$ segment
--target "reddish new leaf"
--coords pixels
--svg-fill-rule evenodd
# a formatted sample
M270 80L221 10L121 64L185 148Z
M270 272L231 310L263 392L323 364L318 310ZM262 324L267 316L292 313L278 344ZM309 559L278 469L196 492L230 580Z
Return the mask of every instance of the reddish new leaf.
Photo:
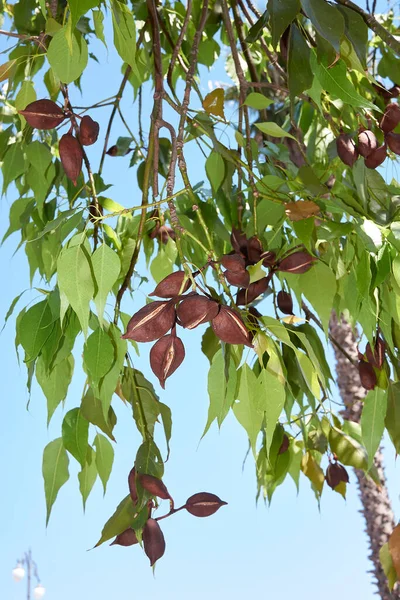
M78 140L71 134L67 133L62 136L59 142L59 152L62 165L67 176L73 183L76 186L78 178L82 168L83 154L82 148Z
M93 144L97 141L99 133L99 123L93 120L89 115L85 115L81 120L79 130L79 138L82 145L88 146Z
M190 329L194 328L201 324L211 320L218 314L219 306L217 302L206 297L196 294L184 298L177 308L177 315L179 320L183 327Z
M128 528L123 532L121 534L117 535L115 539L110 545L118 545L127 547L138 543L138 540L136 536L135 532L132 528Z
M171 376L184 360L185 354L184 346L181 339L172 334L168 334L157 341L152 348L150 352L150 364L154 373L158 378L163 389L165 388L165 382L167 378Z
M185 293L189 289L190 285L190 281L188 278L184 284L184 282L186 275L184 271L178 271L169 275L159 282L154 291L148 295L164 298L171 298L177 295Z
M150 565L153 566L156 561L163 556L166 546L164 536L160 527L157 521L151 518L149 518L146 523L143 530L143 543L145 552L150 561Z
M250 347L253 347L250 340L250 334L245 325L242 319L234 310L222 305L218 314L212 321L212 328L219 339L224 342L232 344L243 344Z
M121 337L125 339L132 339L138 342L147 342L156 340L166 334L173 326L175 322L176 316L174 304L170 301L155 301L145 306L132 316L128 324L126 333Z
M148 491L151 495L159 497L163 499L170 499L171 497L165 485L162 480L151 475L145 474L139 474L138 478L143 488Z
M297 251L284 258L279 262L277 270L283 272L287 272L297 274L302 274L309 270L312 266L316 258L306 252L302 251Z
M49 130L54 128L61 124L66 117L63 111L53 100L43 99L32 102L23 110L19 110L19 114L23 115L29 125L34 128L44 130Z
M215 494L204 492L200 492L202 493L197 493L188 498L185 505L186 510L191 514L197 517L207 517L213 514L222 506L226 505L227 503L223 501L217 496Z

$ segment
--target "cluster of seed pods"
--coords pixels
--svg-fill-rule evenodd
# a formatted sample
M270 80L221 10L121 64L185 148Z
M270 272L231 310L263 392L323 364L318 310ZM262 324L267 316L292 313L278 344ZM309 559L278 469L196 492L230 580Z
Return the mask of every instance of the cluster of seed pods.
M372 350L370 343L368 343L364 354L358 352L358 360L359 358L358 367L361 384L367 390L373 390L377 384L377 373L384 368L386 345L383 339L378 335L375 343L374 350Z

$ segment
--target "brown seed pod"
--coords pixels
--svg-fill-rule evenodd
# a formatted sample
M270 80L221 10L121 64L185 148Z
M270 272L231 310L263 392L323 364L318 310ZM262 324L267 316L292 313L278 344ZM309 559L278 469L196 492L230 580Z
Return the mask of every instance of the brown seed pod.
M360 378L361 385L367 390L372 390L376 387L377 383L377 379L376 374L372 365L364 361L360 361L358 367Z
M175 233L171 227L164 225L160 226L160 223L157 223L156 227L149 233L149 237L153 240L156 236L165 246L168 242L169 238L175 240Z
M250 274L245 269L241 272L237 272L229 270L226 270L224 275L229 284L234 286L239 287L247 288L250 284Z
M72 134L68 133L62 136L59 142L59 152L62 165L67 176L73 183L76 186L79 175L81 173L83 157L83 151L80 143Z
M386 345L382 338L378 337L375 344L374 352L373 353L369 343L367 344L366 349L366 357L368 361L371 365L380 369L382 368L385 359L385 355Z
M250 341L250 335L241 317L233 310L223 305L221 305L219 313L212 321L212 327L217 337L223 342L231 344L243 344L250 347L253 347Z
M163 556L166 546L164 536L160 527L157 521L151 518L149 518L146 523L143 530L143 543L145 552L150 561L150 565L153 566L156 561Z
M128 476L128 482L130 494L133 504L136 504L138 499L137 491L136 486L136 472L135 467L133 467L130 472Z
M309 270L312 266L316 259L315 257L306 252L302 251L298 251L293 253L286 257L281 260L278 264L277 270L283 272L287 272L297 274L302 274Z
M337 153L342 162L348 166L352 167L356 161L358 157L358 152L354 142L352 138L349 134L340 134L336 140Z
M240 253L247 249L247 239L245 234L239 230L233 227L232 232L230 237L232 246L237 253Z
M387 147L385 142L383 145L379 147L368 156L365 160L365 165L367 168L374 169L382 164L386 158L387 154Z
M334 490L340 482L349 483L349 477L347 471L341 464L335 462L329 464L326 471L325 479L328 485Z
M277 295L277 303L278 307L284 314L293 315L293 303L291 295L287 292L283 290L281 290Z
M147 342L156 340L166 334L173 326L176 319L176 315L174 305L171 301L155 301L145 306L132 316L128 324L126 333L121 337L124 339L131 339L140 342Z
M88 146L93 144L97 141L99 133L99 123L93 120L89 115L85 115L81 120L79 130L79 138L82 145Z
M168 377L170 377L181 364L185 357L185 350L181 339L172 334L168 334L157 341L151 349L150 354L150 364L154 373L159 379L161 387L165 390L165 382Z
M206 297L196 294L185 297L178 306L177 313L178 318L183 327L189 329L193 329L199 325L211 320L218 314L219 306L217 302Z
M106 152L106 154L112 157L114 157L118 155L118 149L117 145L112 145Z
M392 86L388 91L391 95L391 97L398 97L400 94L400 86L396 84Z
M261 254L261 258L263 259L263 266L270 267L274 265L276 260L276 253L273 251L266 251Z
M164 298L171 298L177 295L185 293L189 289L190 285L190 281L188 278L184 285L184 282L186 275L184 271L178 271L169 275L159 282L154 291L148 295Z
M248 260L249 264L255 264L260 261L261 255L263 252L261 241L255 236L254 236L248 240L247 247L247 252Z
M398 155L400 155L400 134L392 133L394 132L389 132L385 137L385 141L391 151Z
M284 453L288 450L290 442L288 437L287 434L284 434L283 440L279 449L278 452L279 455Z
M384 114L379 124L380 129L386 133L390 132L395 129L400 122L400 106L396 103L389 103L386 107Z
M358 138L358 142L357 147L359 154L365 158L367 158L373 151L377 149L378 143L376 137L372 131L368 130L364 130L359 133Z
M25 109L18 111L26 120L29 125L34 128L44 130L49 130L54 128L61 124L66 117L63 110L54 102L48 99L41 99L33 102L27 105Z
M244 257L237 253L225 255L221 258L221 265L226 269L233 272L243 272L245 269L245 262Z
M145 474L139 474L138 478L143 488L148 491L151 495L159 497L163 499L170 499L171 497L167 489L162 480L151 475Z
M227 503L221 500L219 497L211 493L204 492L200 493L197 493L188 498L185 505L186 510L191 514L197 517L206 517L210 516L216 512L221 506L227 505Z
M239 306L243 306L252 302L262 294L266 292L268 288L270 277L265 277L249 285L248 289L243 289L239 290L236 299L236 304Z
M120 534L115 537L114 541L109 545L118 545L127 547L138 543L138 540L136 536L135 532L132 528L128 528Z

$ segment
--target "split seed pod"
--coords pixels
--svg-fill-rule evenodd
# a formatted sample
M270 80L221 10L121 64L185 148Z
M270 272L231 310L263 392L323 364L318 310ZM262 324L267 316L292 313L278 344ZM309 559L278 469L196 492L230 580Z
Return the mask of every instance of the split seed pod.
M228 270L225 271L224 275L226 279L229 284L238 287L242 287L247 288L250 284L250 274L244 268L243 271L239 272Z
M88 146L93 144L97 141L99 133L99 123L93 120L89 115L85 115L81 120L79 130L79 138L82 145Z
M23 115L29 125L34 128L44 130L49 130L54 128L61 124L66 117L63 111L56 103L51 100L45 99L41 99L33 102L27 105L25 109L17 112L22 115Z
M136 472L135 467L133 467L130 472L128 478L128 482L130 494L133 504L136 504L138 499L136 484Z
M347 471L343 466L336 462L334 463L330 463L327 468L326 472L325 479L328 485L334 490L341 482L348 483L349 481L349 477Z
M118 545L127 547L138 543L138 540L136 536L135 532L132 528L128 528L120 534L115 537L114 541L109 545Z
M265 277L249 285L248 289L241 289L238 293L236 299L236 304L239 306L243 306L252 302L261 295L267 291L270 277Z
M377 384L377 379L376 374L372 365L364 361L360 361L358 367L360 378L361 385L367 390L373 390Z
M366 347L366 357L368 361L371 365L381 369L383 365L385 359L385 355L386 345L384 341L379 337L378 337L375 344L374 352L373 353L369 342Z
M298 251L300 252L295 252L284 258L280 261L278 265L277 270L283 272L287 272L297 274L302 274L309 270L317 259L308 253L303 251Z
M195 294L184 298L177 308L177 315L182 326L188 329L193 329L199 325L211 320L218 315L219 307L218 303L206 297Z
M389 103L386 108L383 116L379 124L380 129L386 133L390 132L395 129L400 122L400 106L396 103Z
M358 142L357 147L359 154L365 158L367 158L373 151L377 149L378 143L376 137L372 131L368 130L363 130L365 131L360 132L358 136Z
M71 134L67 133L62 136L59 142L59 152L62 165L67 176L73 183L76 186L78 178L82 168L83 154L82 148L78 140Z
M270 267L274 265L276 260L276 253L273 251L266 251L261 254L261 258L263 259L263 266Z
M170 495L165 485L162 480L151 475L145 474L139 474L138 478L142 487L154 496L157 496L163 499L171 499Z
M145 306L132 316L128 324L126 333L121 337L124 339L131 339L140 342L148 342L156 340L166 334L173 326L175 322L176 316L174 305L171 301L155 301Z
M222 341L231 344L243 344L250 347L253 347L250 341L250 333L247 329L241 317L233 310L223 305L221 305L219 313L212 321L212 327L217 337Z
M291 295L287 292L283 290L281 290L277 295L277 303L279 308L284 314L293 315L293 303Z
M168 334L157 341L152 348L150 352L150 364L154 373L159 379L161 387L165 390L165 382L168 377L170 377L181 364L185 357L185 350L181 339L172 334Z
M146 523L143 530L143 543L145 552L150 561L150 565L153 566L156 561L163 556L166 546L164 536L160 527L157 521L151 518L149 518Z
M190 281L188 278L184 285L184 282L186 275L184 271L178 271L169 275L159 282L154 291L148 295L164 298L171 298L181 293L185 293L189 289L190 285Z
M192 495L186 502L185 507L188 512L193 515L197 517L206 517L210 516L216 512L220 507L227 504L226 502L222 501L219 497L211 493L203 492Z
M248 240L247 247L248 263L253 264L259 262L263 250L261 242L256 236L254 236Z
M400 134L392 133L394 132L389 132L385 137L385 141L392 152L393 152L398 155L400 155Z
M386 158L387 154L387 147L385 142L383 145L379 147L370 154L365 160L365 165L367 168L374 169L382 164Z
M347 134L340 134L336 140L337 153L342 162L348 166L352 167L356 161L358 157L358 152L354 142L351 136Z

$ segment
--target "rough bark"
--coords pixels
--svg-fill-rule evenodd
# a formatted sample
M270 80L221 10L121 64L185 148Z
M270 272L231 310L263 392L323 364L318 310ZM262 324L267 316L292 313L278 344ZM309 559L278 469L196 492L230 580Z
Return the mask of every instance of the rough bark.
M387 580L379 559L379 550L387 541L395 525L395 521L386 485L384 470L382 449L380 447L374 459L381 483L380 489L372 480L366 478L362 470L354 469L357 480L359 494L362 505L361 511L365 518L370 551L369 557L373 566L371 571L378 589L378 593L382 600L400 600L400 590L398 584L395 590L390 592L387 585ZM361 385L357 369L346 358L337 347L333 346L336 362L337 381L340 393L345 407L342 413L344 418L352 421L359 422L362 410L362 401L365 396L366 392ZM357 360L357 343L351 326L344 320L339 321L333 312L330 324L331 334L351 357Z

